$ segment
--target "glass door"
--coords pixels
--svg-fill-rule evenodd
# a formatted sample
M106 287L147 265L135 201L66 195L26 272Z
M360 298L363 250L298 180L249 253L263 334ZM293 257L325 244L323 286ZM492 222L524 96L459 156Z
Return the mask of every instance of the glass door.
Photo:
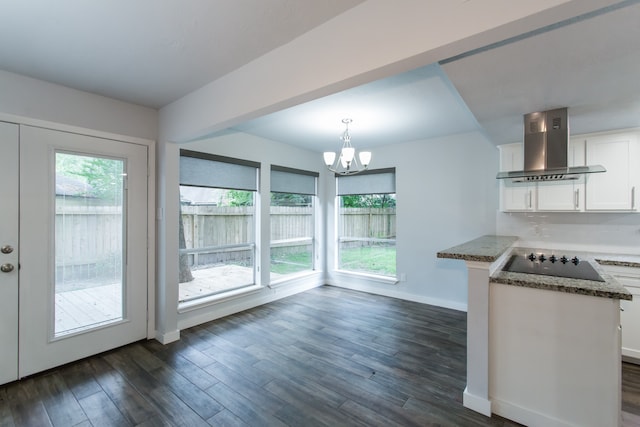
M146 338L147 300L147 146L34 127L22 126L20 134L20 274L19 377L24 376L141 339Z
M122 321L125 317L123 299L125 280L123 276L126 250L123 244L126 235L125 204L126 163L124 159L55 151L55 234L54 244L55 260L54 283L54 337L61 337Z

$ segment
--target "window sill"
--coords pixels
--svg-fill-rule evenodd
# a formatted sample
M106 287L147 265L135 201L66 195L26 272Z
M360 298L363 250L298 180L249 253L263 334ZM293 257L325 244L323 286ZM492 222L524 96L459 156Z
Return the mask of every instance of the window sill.
M334 273L337 276L348 278L356 278L368 281L382 284L393 285L397 285L400 281L395 277L384 276L365 273L355 272L343 270L335 270Z
M178 313L180 314L200 309L209 306L242 297L259 292L264 288L258 284L249 286L222 293L204 297L181 303L178 306Z
M321 272L315 270L312 271L306 271L294 274L287 275L286 277L282 277L275 280L271 282L268 286L271 289L280 287L295 283L303 279L307 279L312 277L321 275Z

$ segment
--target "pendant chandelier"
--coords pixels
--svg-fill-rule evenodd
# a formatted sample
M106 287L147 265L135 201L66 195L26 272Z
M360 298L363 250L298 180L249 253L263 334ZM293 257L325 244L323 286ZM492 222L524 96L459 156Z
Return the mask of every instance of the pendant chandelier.
M353 119L346 118L341 121L345 124L345 130L340 138L344 142L339 155L335 152L323 152L324 161L328 169L333 172L340 175L345 175L356 174L367 169L372 157L371 152L367 151L360 151L357 157L355 149L351 144L351 138L349 134L349 125Z

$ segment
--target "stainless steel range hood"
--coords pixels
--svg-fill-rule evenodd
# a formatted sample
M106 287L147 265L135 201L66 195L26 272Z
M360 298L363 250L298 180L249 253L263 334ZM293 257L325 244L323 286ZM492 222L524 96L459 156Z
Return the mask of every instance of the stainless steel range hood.
M524 181L552 181L572 179L577 179L582 175L590 173L606 172L605 168L600 165L568 167L568 146L569 132L567 108L562 108L551 110L531 113L524 115L524 170L520 171L498 172L496 179L510 179L515 182Z

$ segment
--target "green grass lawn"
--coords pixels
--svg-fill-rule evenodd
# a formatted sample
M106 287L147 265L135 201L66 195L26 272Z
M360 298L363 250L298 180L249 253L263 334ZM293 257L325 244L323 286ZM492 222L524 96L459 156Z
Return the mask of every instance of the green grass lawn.
M340 269L389 276L396 276L396 247L363 247L357 248L342 249L340 255ZM311 269L311 253L301 253L297 254L284 254L271 259L271 272L279 274L289 274Z
M390 276L396 276L396 247L377 247L369 247L342 249L340 253L340 269Z
M296 254L284 254L274 257L272 255L271 264L271 272L279 274L289 274L307 270L311 270L312 263L311 258L311 252L303 252Z

